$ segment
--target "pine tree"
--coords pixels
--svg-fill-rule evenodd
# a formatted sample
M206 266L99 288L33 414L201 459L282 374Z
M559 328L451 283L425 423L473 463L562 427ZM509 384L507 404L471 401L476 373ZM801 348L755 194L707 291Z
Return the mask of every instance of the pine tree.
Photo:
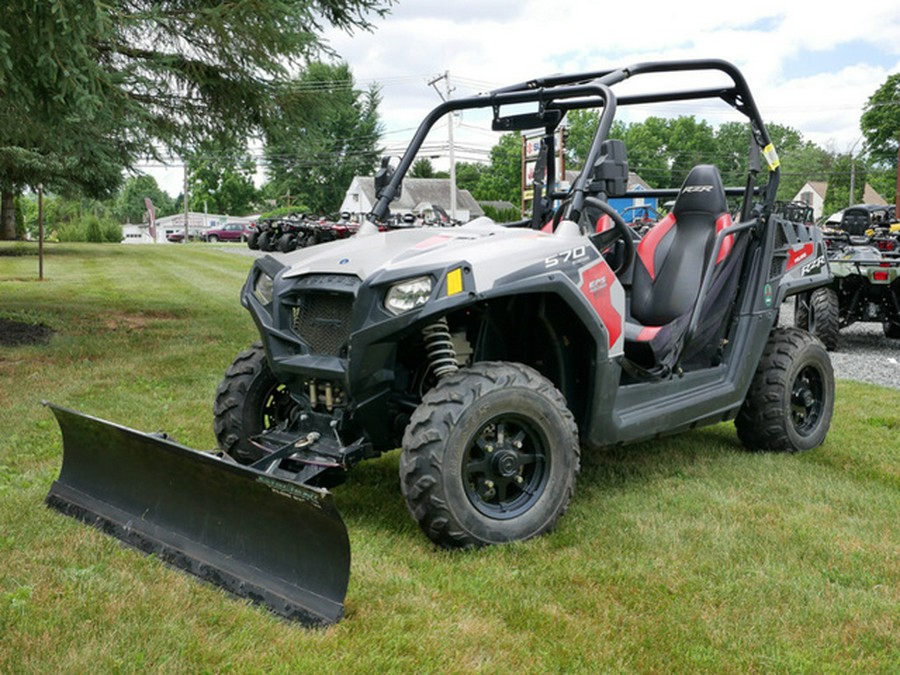
M272 107L279 84L323 49L319 36L327 25L350 31L369 28L369 17L383 14L392 0L234 0L228 3L199 0L122 0L100 3L83 0L8 0L0 5L0 188L4 202L1 238L12 238L6 223L14 195L41 182L46 188L61 192L77 190L96 197L111 193L122 181L122 168L131 165L142 155L166 151L182 152L210 138L243 136L257 129Z

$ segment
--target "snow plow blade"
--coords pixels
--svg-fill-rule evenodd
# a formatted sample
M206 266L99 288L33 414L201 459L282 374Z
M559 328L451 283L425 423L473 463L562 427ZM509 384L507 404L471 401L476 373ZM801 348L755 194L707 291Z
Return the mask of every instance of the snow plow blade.
M347 530L326 490L298 484L185 447L158 435L146 434L45 402L55 414L63 435L63 461L59 479L53 483L45 501L50 507L88 523L138 549L267 608L284 617L311 626L332 624L341 619L350 570L350 551Z

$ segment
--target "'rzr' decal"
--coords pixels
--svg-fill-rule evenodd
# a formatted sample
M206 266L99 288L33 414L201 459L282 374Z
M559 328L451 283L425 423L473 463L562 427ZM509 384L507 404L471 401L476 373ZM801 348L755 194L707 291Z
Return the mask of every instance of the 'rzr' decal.
M826 262L826 256L820 256L802 267L801 274L805 276L819 270L821 267L825 266Z

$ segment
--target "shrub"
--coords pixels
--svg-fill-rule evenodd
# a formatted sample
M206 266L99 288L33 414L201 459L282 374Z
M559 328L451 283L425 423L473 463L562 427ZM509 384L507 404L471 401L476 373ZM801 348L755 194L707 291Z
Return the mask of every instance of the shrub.
M88 215L80 219L63 223L56 228L56 235L59 241L64 242L120 243L122 239L122 229L120 225L112 220L100 218L94 215Z
M522 216L520 211L514 208L510 209L502 209L489 204L481 204L484 215L499 223L518 221Z

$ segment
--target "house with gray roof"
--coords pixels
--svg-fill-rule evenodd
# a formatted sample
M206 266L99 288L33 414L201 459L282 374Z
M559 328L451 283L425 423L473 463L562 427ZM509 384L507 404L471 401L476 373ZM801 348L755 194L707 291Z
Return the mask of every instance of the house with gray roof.
M402 185L402 195L391 204L391 212L402 215L411 214L429 219L434 216L434 206L439 207L450 214L450 180L433 178L405 178ZM349 213L352 219L361 219L372 210L376 201L374 178L369 176L355 176L347 191L340 208L341 213ZM456 188L456 219L462 222L484 215L483 211L469 192Z

